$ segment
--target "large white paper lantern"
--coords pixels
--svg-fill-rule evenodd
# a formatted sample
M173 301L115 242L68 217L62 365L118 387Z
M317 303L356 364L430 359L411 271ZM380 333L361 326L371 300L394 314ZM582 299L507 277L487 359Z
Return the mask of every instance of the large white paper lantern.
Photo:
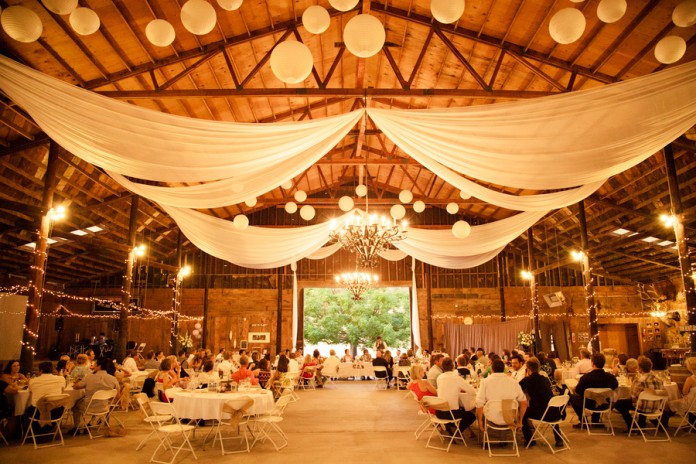
M411 191L409 190L402 190L399 194L399 198L400 202L405 204L410 203L413 199L413 195Z
M19 42L26 43L30 43L35 41L41 36L43 29L42 23L38 15L30 9L20 6L11 6L3 10L0 20L3 30L13 39Z
M282 184L281 183L281 187L286 190L288 190L292 188L293 186L293 182L294 181L290 180L286 182Z
M569 44L579 39L585 30L586 22L585 18L581 11L574 8L565 8L558 11L551 19L549 25L549 33L554 40L560 44Z
M296 41L288 40L277 45L273 50L271 54L270 63L271 68L275 76L283 82L290 84L294 84L302 82L310 75L313 67L313 58L310 50L304 43Z
M689 27L696 24L696 0L683 0L674 10L672 16L672 20L675 25L681 27Z
M452 232L455 237L461 239L465 238L469 236L471 232L471 227L466 221L460 220L455 223L452 228Z
M468 200L471 198L471 194L463 190L462 189L460 192L460 198L464 200Z
M42 0L42 2L47 9L52 12L59 15L69 15L77 8L78 4L78 0Z
M297 211L298 207L296 203L291 201L291 202L286 203L285 207L284 208L287 214L293 214Z
M233 222L234 227L239 230L243 230L247 228L249 224L249 220L247 216L241 214L234 217Z
M357 196L360 197L364 197L367 193L367 188L364 184L360 184L356 187L355 191Z
M255 198L250 198L244 201L245 205L248 207L252 208L257 205L257 198L253 197Z
M146 28L145 32L148 39L153 45L160 47L167 47L175 40L175 31L172 25L168 21L161 19L156 19L149 22Z
M463 13L465 8L465 0L431 0L431 12L434 18L441 23L450 24L459 20Z
M348 196L344 196L339 199L338 205L340 210L344 212L347 212L353 209L354 205L354 200L350 197Z
M446 207L446 211L450 214L455 214L459 211L459 207L457 203L451 202L449 203L448 203Z
M413 203L413 210L417 213L422 213L425 209L425 204L423 201L419 200Z
M217 0L218 5L223 9L227 11L232 11L236 10L240 8L243 2L243 0Z
M354 8L357 4L359 0L329 0L329 4L335 9L339 11L348 11Z
M307 31L313 34L320 34L326 31L330 25L330 15L326 9L317 5L312 5L305 10L302 16L302 23Z
M304 205L300 210L300 214L301 218L307 221L312 220L315 216L315 209L310 205Z
M181 19L182 23L186 29L193 34L198 35L204 35L210 32L215 27L216 21L216 13L214 8L211 4L204 0L188 0L183 6L181 10Z
M406 212L404 206L400 204L397 204L392 206L390 210L390 214L394 219L399 220L403 218L405 216Z
M376 55L382 48L386 39L386 33L383 25L377 18L368 14L360 14L349 20L344 29L343 34L343 38L347 49L354 55L362 58L366 58Z
M86 36L94 33L100 28L100 20L96 12L88 8L78 7L69 15L69 21L72 27L78 34Z
M685 40L678 36L666 36L657 43L654 53L656 58L660 63L669 64L677 62L684 56L687 46Z
M297 190L294 195L295 201L297 201L299 203L303 202L307 199L307 195L305 191L301 190Z
M627 8L627 4L626 0L601 0L597 8L597 15L600 20L606 23L613 23L621 19L624 15Z

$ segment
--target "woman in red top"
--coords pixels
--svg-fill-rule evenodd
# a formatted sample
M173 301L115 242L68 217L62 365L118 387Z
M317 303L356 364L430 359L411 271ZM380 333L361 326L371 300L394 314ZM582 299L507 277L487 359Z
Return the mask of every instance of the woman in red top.
M408 386L409 390L415 394L419 402L426 396L437 396L437 391L428 380L424 380L424 372L423 367L419 364L413 364L410 368L410 374L411 380ZM435 410L430 410L431 414L435 414Z

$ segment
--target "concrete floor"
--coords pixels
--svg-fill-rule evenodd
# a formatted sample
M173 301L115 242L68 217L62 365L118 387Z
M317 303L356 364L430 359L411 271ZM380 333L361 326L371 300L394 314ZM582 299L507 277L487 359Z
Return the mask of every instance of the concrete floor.
M281 425L291 441L289 445L277 453L269 443L257 444L250 454L220 455L219 449L202 449L202 437L209 431L207 427L200 430L194 443L199 462L206 463L225 461L242 464L253 463L339 463L356 462L361 464L434 463L490 462L488 455L473 439L467 439L469 446L455 445L449 453L425 448L426 434L416 441L413 432L422 420L417 414L417 406L413 400L394 390L377 391L370 381L342 381L316 391L298 391L300 400L289 405ZM506 458L512 462L585 464L596 463L619 464L633 462L643 464L675 462L681 464L696 462L696 434L681 435L669 443L644 443L640 437L621 435L613 437L591 437L567 424L563 427L570 439L572 450L553 455L546 446L522 450L520 459ZM140 420L140 412L119 413L130 431L126 437L89 439L86 435L67 439L65 446L38 450L29 445L21 447L15 442L8 447L0 444L0 464L44 464L75 464L84 462L130 464L148 462L156 445L153 441L140 451L135 451L136 444L150 431ZM176 462L194 462L190 453L178 457ZM613 415L618 430L625 429L619 415ZM676 418L672 418L671 426L676 426Z

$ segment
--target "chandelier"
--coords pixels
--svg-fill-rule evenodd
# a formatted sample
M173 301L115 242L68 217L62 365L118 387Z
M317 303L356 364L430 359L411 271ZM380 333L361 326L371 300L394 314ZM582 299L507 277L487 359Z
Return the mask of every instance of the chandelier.
M395 242L405 239L407 235L405 220L399 226L395 220L391 221L384 217L378 217L374 215L362 214L357 211L347 218L342 227L338 227L336 221L331 221L330 239L340 244L342 248L356 254L359 267L369 268L377 266L377 254L386 249Z
M358 300L362 299L362 295L372 284L377 282L378 278L377 275L364 272L356 272L350 273L344 273L335 277L337 283L347 288L353 295L353 300Z

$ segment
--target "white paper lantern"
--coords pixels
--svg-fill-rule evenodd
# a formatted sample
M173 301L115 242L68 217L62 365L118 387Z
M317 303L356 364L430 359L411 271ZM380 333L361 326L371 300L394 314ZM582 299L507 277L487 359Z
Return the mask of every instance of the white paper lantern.
M198 337L200 333L201 332L197 329L195 329L192 331L192 335L195 337Z
M200 330L202 327L201 323L197 323L199 322L195 323L194 328L195 328Z
M386 33L383 25L377 18L368 14L360 14L349 20L344 29L343 34L343 38L347 49L354 55L362 58L366 58L376 55L382 48L386 39Z
M348 11L354 8L357 4L359 0L329 0L329 4L335 9L339 11Z
M313 34L320 34L326 31L330 25L330 15L326 9L317 5L313 5L306 9L302 16L302 23L307 31Z
M423 201L419 200L413 203L413 210L417 213L422 213L425 209L425 204Z
M244 201L245 205L251 208L252 208L257 205L257 198L253 197L255 198L250 198Z
M679 27L689 27L696 24L696 0L683 0L674 10L672 16L672 20L675 25Z
M582 35L585 29L586 21L581 11L574 8L565 8L558 11L551 19L549 25L549 33L554 40L560 44L569 44L579 39Z
M38 15L30 9L20 6L10 6L3 11L0 20L3 30L13 39L19 42L26 43L30 43L35 41L41 36L43 29L42 23Z
M354 205L354 201L351 197L347 196L344 196L339 199L339 209L344 212L347 212L353 209Z
M153 45L160 47L167 47L175 40L175 31L172 25L168 21L161 19L156 19L149 22L146 28L145 32L148 39Z
M441 23L450 24L459 20L463 13L465 8L465 0L431 0L431 12L434 18Z
M204 35L210 32L215 27L216 21L216 13L214 8L211 4L204 0L188 0L183 6L181 10L181 19L182 23L186 29L193 34L198 35Z
M94 33L100 28L100 20L96 12L88 8L78 7L69 15L69 21L72 27L78 34L86 36Z
M78 5L78 0L42 0L42 2L47 9L52 12L59 15L67 15L72 13Z
M581 3L585 1L583 0L571 0L571 2L576 3Z
M455 214L459 211L459 207L457 203L451 202L449 203L448 203L446 207L446 211L450 214Z
M291 202L286 203L285 207L284 208L287 214L293 214L297 211L298 207L297 204L291 201Z
M240 8L243 2L243 0L217 0L218 5L223 9L227 11L232 11L236 10Z
M312 220L315 216L315 209L310 205L304 205L300 210L300 214L301 218L307 221Z
M307 199L307 195L305 191L301 190L299 190L295 192L294 197L295 201L296 201L299 203L303 202Z
M597 8L597 15L600 20L606 23L613 23L621 19L624 15L627 8L627 4L626 0L601 0Z
M469 236L471 232L471 227L466 221L460 220L455 223L452 228L452 232L455 237L461 239L465 238Z
M397 204L392 206L390 210L390 214L394 219L398 220L402 219L405 215L406 211L404 206L400 204Z
M406 204L411 202L413 199L413 195L411 191L409 190L402 190L399 194L399 199L402 203Z
M271 68L275 76L283 82L290 84L294 84L302 82L310 75L313 67L313 58L310 50L304 43L291 40L287 40L277 45L273 50L271 54L270 63Z
M460 198L464 200L468 200L471 199L471 194L463 190L461 191L460 192Z
M367 193L367 187L363 184L361 184L357 186L355 190L357 196L360 197L364 197Z
M293 186L293 182L294 181L290 180L281 185L282 188L288 190L292 188Z
M241 214L234 217L233 222L234 227L239 230L243 230L247 228L249 224L249 220L247 216Z
M685 40L678 36L666 36L657 43L654 53L656 58L660 63L669 64L677 62L684 56L687 46Z

